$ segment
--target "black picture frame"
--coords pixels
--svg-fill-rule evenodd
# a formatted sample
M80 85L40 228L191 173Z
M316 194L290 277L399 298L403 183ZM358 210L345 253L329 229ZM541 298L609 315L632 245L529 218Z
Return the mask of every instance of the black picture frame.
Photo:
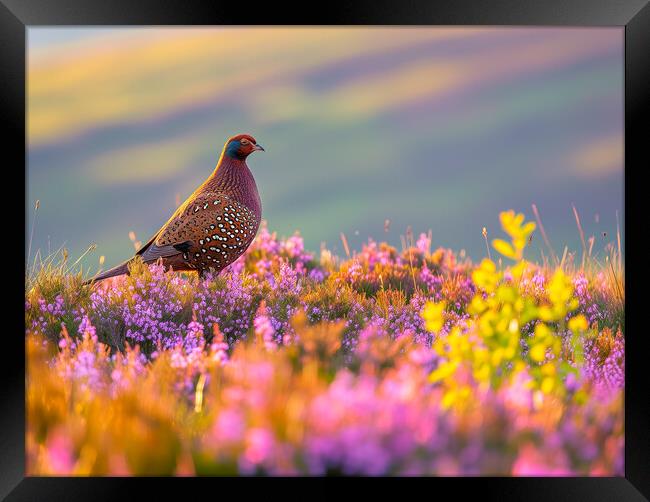
M25 176L10 176L21 171L18 166L26 166L25 68L27 27L41 25L160 25L281 24L318 25L341 24L364 25L485 25L625 26L625 228L632 228L631 234L626 233L626 319L625 478L441 478L398 480L418 483L433 498L441 487L462 500L473 493L478 497L505 500L577 500L594 501L617 500L646 500L650 498L650 436L648 372L645 365L644 333L641 329L641 269L641 248L635 245L642 227L626 224L643 214L641 206L643 183L633 183L638 172L650 166L644 122L648 116L650 88L650 7L647 0L459 0L442 4L424 0L395 2L363 0L349 4L326 2L298 9L289 5L283 8L275 2L255 5L232 2L168 1L32 0L0 0L0 95L5 207L3 223L15 228L5 228L3 250L12 260L2 260L5 281L24 281L18 261L20 226L24 230L27 207ZM191 494L186 484L157 479L25 477L25 386L24 339L19 336L20 325L19 285L6 285L10 300L4 310L17 323L5 327L2 344L3 356L0 365L0 497L10 500L81 500L126 499L138 496L135 483L146 482L151 499L154 491L164 491L168 496L177 491L184 499ZM239 496L258 485L241 480L231 480ZM384 490L384 480L374 480L367 485ZM323 494L322 489L303 493L307 496ZM22 195L25 212L16 210ZM312 479L324 488L323 481ZM197 481L202 485L210 479Z

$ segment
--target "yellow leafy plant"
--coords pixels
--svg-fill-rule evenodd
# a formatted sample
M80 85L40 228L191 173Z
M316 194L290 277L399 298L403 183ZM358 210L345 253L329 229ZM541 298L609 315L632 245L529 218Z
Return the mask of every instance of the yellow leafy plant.
M530 222L524 223L525 218L524 214L520 213L515 214L514 209L500 213L500 222L503 229L511 238L511 243L501 239L493 240L492 245L500 254L516 261L523 260L523 252L530 236L534 231L536 227L535 222Z
M558 358L563 347L560 333L567 328L573 333L572 341L575 363L582 364L580 337L588 328L586 318L579 314L565 323L566 317L578 307L572 282L560 268L555 271L547 287L548 302L524 294L517 284L529 266L522 256L528 240L535 228L534 222L526 223L523 214L515 214L513 210L500 213L501 228L510 236L510 243L500 239L493 240L493 248L504 256L517 262L510 267L510 275L514 280L506 280L503 273L491 259L485 258L471 274L477 290L467 309L471 317L463 330L455 326L446 337L437 337L433 347L441 358L437 367L430 375L430 381L444 387L443 408L459 405L471 396L471 387L459 386L460 369L468 370L479 385L495 389L518 372L527 371L531 377L531 386L543 394L563 395L566 390L563 382L567 373L577 369ZM427 302L422 313L428 331L439 333L443 324L445 303ZM522 327L534 321L533 336L525 337L529 349L525 354L522 348Z

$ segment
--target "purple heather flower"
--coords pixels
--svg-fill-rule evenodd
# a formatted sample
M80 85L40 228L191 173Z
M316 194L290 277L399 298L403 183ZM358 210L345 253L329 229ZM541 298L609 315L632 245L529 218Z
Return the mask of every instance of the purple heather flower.
M254 320L254 328L255 334L263 340L267 349L274 349L276 345L274 340L275 330L268 315L265 303L263 302L260 307Z
M429 254L431 245L431 239L426 235L428 234L421 233L417 241L416 246L419 251L423 254L425 255Z

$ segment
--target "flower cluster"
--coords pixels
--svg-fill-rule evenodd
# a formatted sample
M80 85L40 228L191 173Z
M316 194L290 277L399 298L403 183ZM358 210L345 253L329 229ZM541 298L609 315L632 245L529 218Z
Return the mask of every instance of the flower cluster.
M624 326L611 298L616 287L602 270L580 270L536 265L523 259L534 226L512 211L500 216L508 240L494 240L494 248L513 263L506 266L487 258L477 264L446 249L431 249L431 237L424 234L402 250L371 240L358 252L342 260L323 248L319 257L306 251L299 234L280 240L264 226L245 254L217 277L166 273L160 265L133 264L129 275L110 279L91 289L81 286L81 278L43 272L32 280L25 299L28 367L27 404L27 471L33 475L353 474L368 475L622 475L623 469Z

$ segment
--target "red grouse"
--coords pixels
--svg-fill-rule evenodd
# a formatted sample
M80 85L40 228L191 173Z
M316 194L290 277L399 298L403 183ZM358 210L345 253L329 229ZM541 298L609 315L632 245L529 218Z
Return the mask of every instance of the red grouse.
M185 271L196 270L201 278L208 269L214 269L217 273L237 259L248 247L254 238L261 222L261 203L256 184L252 174L246 163L246 159L253 151L265 151L251 135L241 134L228 139L216 167L208 179L180 206L163 226L136 254L147 264L161 260L166 270ZM85 282L85 284L128 273L128 264L133 258Z

